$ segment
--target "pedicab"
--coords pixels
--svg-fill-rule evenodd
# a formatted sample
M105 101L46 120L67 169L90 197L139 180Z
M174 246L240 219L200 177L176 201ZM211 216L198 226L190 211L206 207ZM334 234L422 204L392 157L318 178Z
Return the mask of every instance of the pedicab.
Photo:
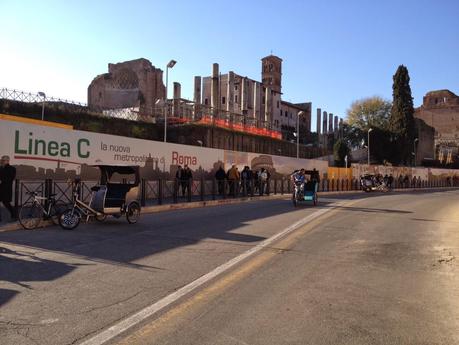
M318 203L318 197L317 193L319 185L320 178L319 177L319 172L316 170L306 170L305 173L306 178L306 182L297 181L293 181L294 187L292 198L293 204L296 208L300 202L311 201L315 207Z
M140 216L141 207L140 200L140 175L138 166L102 165L94 165L100 169L101 176L99 184L91 188L91 197L89 202L85 203L81 198L81 180L77 178L72 182L73 205L62 213L59 219L59 223L62 228L66 230L74 230L83 218L88 222L90 218L94 218L98 221L104 221L108 215L119 218L125 214L127 221L131 224L137 222Z

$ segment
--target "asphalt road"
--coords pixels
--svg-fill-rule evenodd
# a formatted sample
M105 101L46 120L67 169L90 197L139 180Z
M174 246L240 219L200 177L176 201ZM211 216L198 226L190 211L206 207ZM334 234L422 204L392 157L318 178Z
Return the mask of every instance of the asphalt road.
M275 200L145 215L139 224L129 225L122 219L82 226L74 233L53 229L0 233L0 344L96 344L101 334L120 329L123 321L148 307L166 300L189 284L249 251L259 250L150 316L138 319L132 328L109 339L109 343L136 344L459 344L459 266L456 258L459 254L459 191L430 193L408 193L324 199L319 207L302 207L294 209L288 201ZM263 241L287 230L288 234L262 247Z

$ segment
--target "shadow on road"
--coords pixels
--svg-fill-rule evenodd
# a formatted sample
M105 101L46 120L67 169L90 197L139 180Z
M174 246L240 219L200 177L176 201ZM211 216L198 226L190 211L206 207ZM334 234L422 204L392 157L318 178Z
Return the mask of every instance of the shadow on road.
M78 265L69 264L56 261L39 258L33 255L25 254L2 247L0 247L0 281L5 281L29 290L31 287L26 283L34 281L50 281L69 273L75 269ZM0 289L0 306L8 301L16 295L19 291L7 289Z
M23 246L24 251L31 252L49 251L66 254L65 256L92 262L103 262L111 265L124 266L135 269L145 270L152 274L165 268L149 265L144 265L134 261L176 248L190 246L204 240L227 241L243 245L258 243L266 238L253 235L242 229L254 221L298 211L289 202L281 200L274 200L191 210L183 210L154 214L143 215L139 223L130 225L124 218L120 219L109 218L106 222L83 225L73 231L65 231L56 226L33 231L20 230L0 233L0 244L4 244L4 248L0 247L0 280L12 283L27 289L29 281L53 281L73 271L78 266L56 261L42 259L22 252L15 252L5 247L9 244ZM4 303L16 294L2 289L0 300Z
M0 306L1 306L6 303L19 293L19 292L15 290L5 289L0 288Z
M349 211L397 214L412 213L408 211L360 207L334 206L329 202L322 200L317 208L307 204L294 208L291 201L278 199L215 207L174 211L155 214L143 215L139 223L130 225L123 219L110 218L104 223L92 223L88 225L82 225L75 231L64 231L57 227L33 231L20 230L0 233L0 241L6 244L19 245L31 248L63 253L67 256L81 258L87 261L108 263L112 265L127 266L134 269L146 270L153 273L165 268L149 265L144 265L134 261L166 251L195 244L203 240L228 241L242 245L257 243L266 238L247 233L247 227L257 220L265 220L280 215L296 214L292 219L298 219L322 207L331 207ZM27 281L52 281L73 271L78 265L42 259L26 254L13 252L3 247L0 256L0 279L27 288ZM3 303L13 297L15 293L2 290L0 300Z

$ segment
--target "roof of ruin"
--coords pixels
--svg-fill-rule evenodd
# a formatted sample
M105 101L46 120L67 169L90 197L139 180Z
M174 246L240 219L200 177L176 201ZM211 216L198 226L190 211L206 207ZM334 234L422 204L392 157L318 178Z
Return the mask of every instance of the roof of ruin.
M426 96L438 96L442 95L447 94L454 97L459 97L451 91L447 89L442 89L444 90L435 90L427 92Z

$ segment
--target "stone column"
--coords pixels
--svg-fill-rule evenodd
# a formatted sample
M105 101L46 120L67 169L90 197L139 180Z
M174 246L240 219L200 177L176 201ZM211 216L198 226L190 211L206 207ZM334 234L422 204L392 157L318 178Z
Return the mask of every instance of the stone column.
M234 112L234 72L230 71L228 74L227 83L227 96L226 94L227 101L226 99L227 105L227 110L230 114Z
M335 138L338 138L339 131L338 122L338 116L335 115L334 118L334 134Z
M253 83L253 117L255 120L256 122L259 118L260 106L260 94L259 96L260 91L259 82L258 84L255 80Z
M219 102L219 67L218 63L214 63L213 66L212 70L211 89L211 101L212 113L214 117L218 114Z
M242 77L241 80L241 113L245 115L247 113L248 105L248 81L246 77Z
M329 113L328 126L328 133L333 133L333 113Z
M328 116L327 110L323 112L322 121L322 146L325 148L327 148L328 144L328 138L327 134L328 130L327 124Z
M321 108L317 108L317 118L316 129L317 135L320 135L321 131Z
M173 117L180 117L181 114L180 109L181 89L181 87L180 83L176 82L174 82L173 85Z
M270 87L266 87L265 90L265 109L264 120L269 124L267 125L271 125L271 109L270 105L271 101L271 89Z
M327 111L325 111L323 112L322 129L322 134L324 134L324 135L328 132L327 123L328 116L327 115Z
M194 103L193 120L201 118L200 110L200 106L202 102L201 97L201 83L202 81L200 76L195 76L194 79L194 99L193 97Z

